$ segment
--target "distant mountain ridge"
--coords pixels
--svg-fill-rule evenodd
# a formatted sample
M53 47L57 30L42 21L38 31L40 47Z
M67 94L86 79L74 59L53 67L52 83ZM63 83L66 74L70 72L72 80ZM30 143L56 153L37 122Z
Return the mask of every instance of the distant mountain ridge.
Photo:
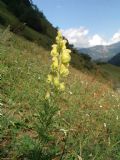
M91 56L92 59L95 60L108 61L109 60L114 56L120 52L120 42L116 42L118 43L115 43L111 45L106 46L102 45L94 46L95 47L84 48L78 49L79 51L80 52L88 54L90 56Z
M118 54L113 57L113 58L108 61L108 63L118 66L120 66L120 53L118 53Z

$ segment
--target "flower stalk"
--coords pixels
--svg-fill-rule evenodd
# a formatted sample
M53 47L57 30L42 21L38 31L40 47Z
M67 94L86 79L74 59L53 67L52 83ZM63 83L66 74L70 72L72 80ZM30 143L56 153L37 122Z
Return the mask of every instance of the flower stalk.
M51 88L56 90L60 92L64 91L65 89L65 85L63 81L63 78L68 76L69 72L68 67L69 67L69 63L71 59L70 53L72 52L70 50L66 48L66 45L67 41L63 39L62 35L60 31L59 30L56 38L56 43L52 45L52 49L50 55L51 53L52 61L51 67L50 69L50 73L48 75L47 79L47 83L48 83L50 87L50 91L49 91L50 93L47 92L47 97L48 99L51 93Z

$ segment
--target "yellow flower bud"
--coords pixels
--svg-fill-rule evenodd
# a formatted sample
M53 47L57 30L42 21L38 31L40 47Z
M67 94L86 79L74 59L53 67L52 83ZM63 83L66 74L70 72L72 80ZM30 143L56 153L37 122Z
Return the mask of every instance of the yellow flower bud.
M47 78L47 83L51 83L53 78L52 75L49 74Z
M48 91L45 96L45 98L47 101L50 97L50 93Z
M54 71L58 69L58 59L57 58L55 59L54 57L54 60L51 66L52 71Z
M65 90L65 86L64 83L60 83L59 89L60 91L64 91Z
M66 50L63 50L63 52L70 54L71 52L72 51L68 49L64 49Z
M66 45L67 41L68 40L63 40L63 44Z
M53 49L57 49L57 44L53 44L52 47Z
M60 31L58 31L58 37L62 38L62 35Z
M51 54L51 56L55 57L53 56L57 57L59 53L58 53L57 49L53 48L55 49L52 49Z
M66 45L67 41L65 40L60 39L62 40L59 41L60 45L62 51L66 49Z
M56 37L56 42L59 43L59 37Z
M56 39L57 43L61 42L59 41L62 40L62 35L60 31L58 31Z
M70 53L65 50L62 54L61 59L62 59L62 63L64 63L65 64L70 62L71 58L70 54L68 54Z
M68 68L64 67L66 66L62 64L60 68L60 74L64 77L66 77L69 73L69 72Z
M52 60L53 62L58 61L58 58L57 57L53 57Z
M55 77L53 82L55 87L59 87L60 82L59 81L58 77Z

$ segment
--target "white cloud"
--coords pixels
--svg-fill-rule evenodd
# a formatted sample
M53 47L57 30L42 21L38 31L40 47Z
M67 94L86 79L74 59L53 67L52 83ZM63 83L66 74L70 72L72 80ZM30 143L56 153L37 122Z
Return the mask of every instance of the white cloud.
M94 34L93 36L89 36L89 30L84 27L79 27L81 28L72 28L64 30L62 30L63 35L68 39L69 43L75 45L73 46L81 48L84 47L89 47L97 45L107 45L118 42L119 40L120 42L120 30L117 32L113 34L112 38L111 38L108 40L107 40L98 34Z
M115 43L119 41L120 41L120 30L114 34L111 40L111 43Z
M90 40L89 38L88 44L89 42L89 46L102 45L107 45L107 43L102 37L97 34L93 35L93 36Z
M81 28L71 28L66 30L62 30L63 35L68 39L70 43L75 45L75 47L87 47L88 45L88 37L87 36L89 31L87 31L89 30L83 27L79 27Z

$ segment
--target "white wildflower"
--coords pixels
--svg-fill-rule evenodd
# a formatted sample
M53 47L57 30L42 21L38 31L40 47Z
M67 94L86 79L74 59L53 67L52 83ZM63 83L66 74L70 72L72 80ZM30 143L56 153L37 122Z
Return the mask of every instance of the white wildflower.
M67 135L68 130L62 129L59 130L62 131L65 135L66 137Z
M117 114L116 119L117 121L119 118Z
M105 129L107 125L106 124L105 122L104 125Z

